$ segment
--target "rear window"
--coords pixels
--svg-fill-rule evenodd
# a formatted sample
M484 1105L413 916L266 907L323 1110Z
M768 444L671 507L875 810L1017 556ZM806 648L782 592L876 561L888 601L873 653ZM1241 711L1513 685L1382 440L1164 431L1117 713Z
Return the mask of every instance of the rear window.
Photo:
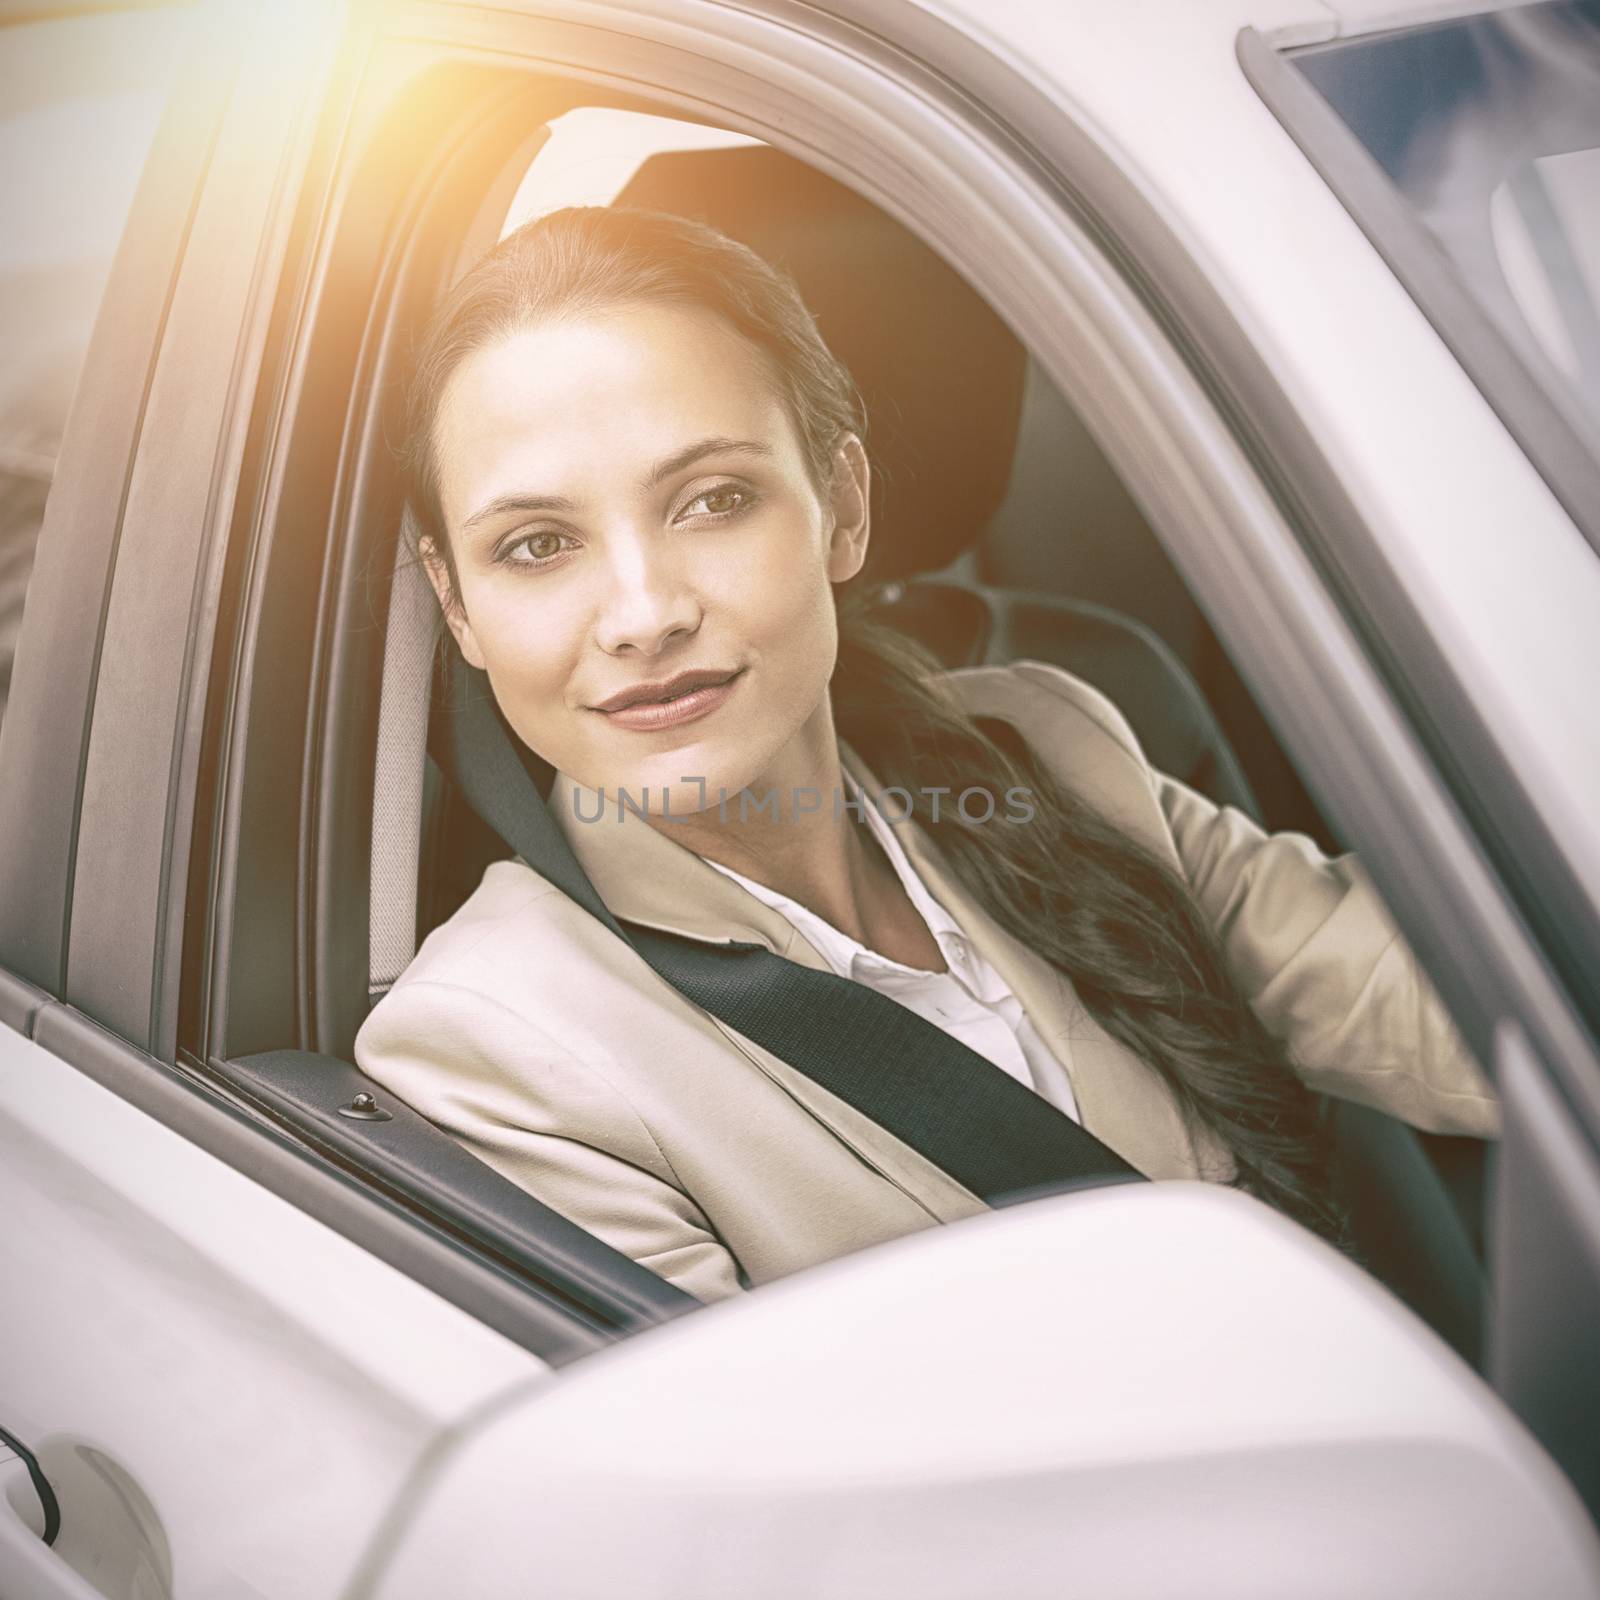
M182 49L191 8L179 6L98 12L0 24L0 193L6 221L0 232L0 712L3 719L27 587L61 438L111 265Z

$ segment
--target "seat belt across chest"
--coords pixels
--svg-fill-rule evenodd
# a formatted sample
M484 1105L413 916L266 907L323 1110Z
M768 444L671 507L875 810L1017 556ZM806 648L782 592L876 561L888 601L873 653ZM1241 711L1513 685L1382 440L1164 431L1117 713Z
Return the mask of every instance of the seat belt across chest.
M619 921L604 904L544 803L555 774L535 757L523 755L496 707L485 675L456 661L447 679L443 734L435 753L472 808L520 858L631 946L663 980L692 1002L861 1112L993 1207L1075 1187L1141 1179L1141 1174L1079 1123L947 1032L873 988L793 962L755 943L714 944Z

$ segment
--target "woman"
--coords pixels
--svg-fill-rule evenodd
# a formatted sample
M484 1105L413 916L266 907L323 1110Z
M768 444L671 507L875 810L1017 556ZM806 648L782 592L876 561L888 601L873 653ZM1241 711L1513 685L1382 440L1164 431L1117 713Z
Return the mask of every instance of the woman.
M558 773L548 804L598 892L618 918L704 940L753 939L789 959L880 987L1031 1087L1149 1176L1231 1181L1331 1237L1340 1232L1312 1088L1364 1101L1436 1131L1491 1135L1495 1100L1352 858L1328 860L1303 835L1271 835L1150 768L1116 708L1069 673L1037 662L951 673L877 621L849 585L868 556L870 471L857 395L788 281L743 247L682 218L597 208L560 211L512 234L455 287L421 348L406 454L421 554L460 652L485 673L511 730ZM521 862L506 861L428 941L356 1041L362 1068L547 1203L694 1294L711 1299L871 1242L983 1210L983 1202L886 1131L668 987L632 950Z

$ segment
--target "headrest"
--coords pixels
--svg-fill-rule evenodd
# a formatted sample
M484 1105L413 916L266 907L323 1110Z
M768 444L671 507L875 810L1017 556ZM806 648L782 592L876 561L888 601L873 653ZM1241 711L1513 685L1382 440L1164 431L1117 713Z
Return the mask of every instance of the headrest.
M875 466L872 554L865 578L873 582L942 568L978 540L1007 491L1021 408L1025 359L1020 343L966 282L908 230L847 188L775 148L750 146L659 154L646 159L615 203L675 213L708 223L791 274L830 348L852 372L867 408L869 453Z

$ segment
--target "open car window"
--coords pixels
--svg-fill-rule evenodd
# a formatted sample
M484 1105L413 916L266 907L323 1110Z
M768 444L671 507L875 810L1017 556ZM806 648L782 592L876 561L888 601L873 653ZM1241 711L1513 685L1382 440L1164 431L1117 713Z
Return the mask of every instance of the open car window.
M875 514L895 620L952 668L1036 660L1078 675L1121 709L1150 760L1208 803L1338 849L1337 842L1183 582L1084 423L1017 338L946 263L877 206L782 151L731 131L630 110L595 105L566 111L520 176L498 235L563 205L633 204L695 216L726 229L790 272L862 387L884 482ZM421 750L438 747L440 701L429 698L427 660L438 638L431 597L403 540L395 549L373 806L369 997L376 1002L394 986L418 944L476 891L486 869L512 852ZM1341 1112L1350 1177L1370 1229L1408 1208L1436 1232L1410 1259L1426 1263L1410 1291L1467 1354L1475 1354L1481 1251L1482 1145L1446 1135L1425 1142L1380 1113ZM509 1176L529 1174L513 1158L478 1150ZM1406 1271L1397 1258L1374 1265L1398 1277Z

